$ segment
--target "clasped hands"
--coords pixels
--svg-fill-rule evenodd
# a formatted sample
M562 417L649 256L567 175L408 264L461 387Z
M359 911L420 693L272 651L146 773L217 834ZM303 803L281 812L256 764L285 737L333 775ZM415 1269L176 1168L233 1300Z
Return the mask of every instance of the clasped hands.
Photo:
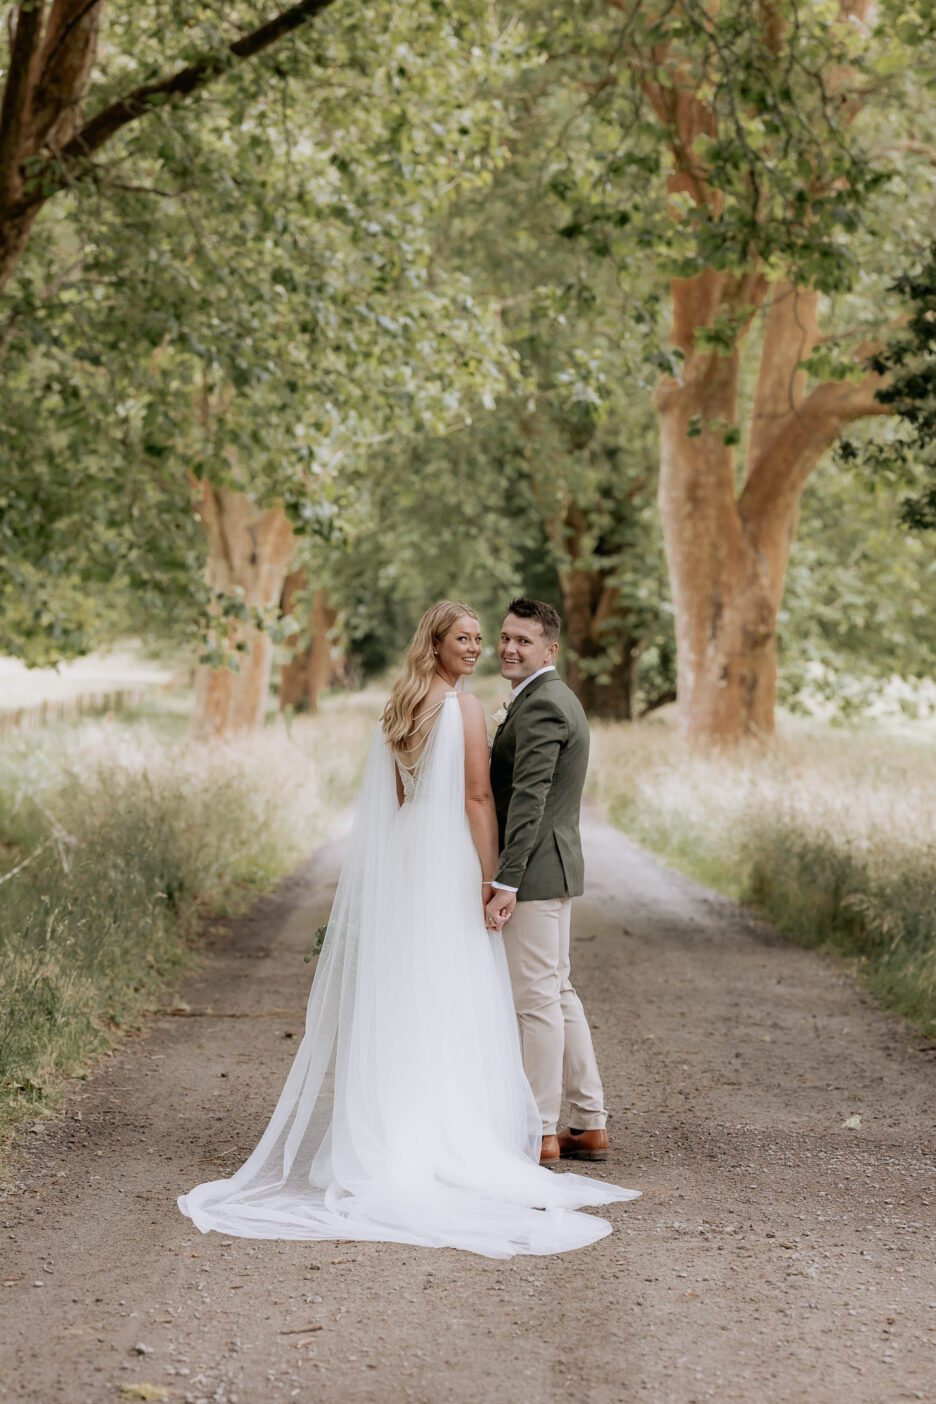
M495 888L489 882L482 885L482 899L484 908L485 922L487 928L496 931L500 931L509 919L516 905L517 895L513 892Z

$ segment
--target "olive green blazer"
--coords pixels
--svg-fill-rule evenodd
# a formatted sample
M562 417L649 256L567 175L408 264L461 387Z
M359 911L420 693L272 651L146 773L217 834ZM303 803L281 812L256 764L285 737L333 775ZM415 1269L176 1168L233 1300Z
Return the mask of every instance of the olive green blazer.
M495 734L491 752L491 780L498 820L500 854L496 881L518 889L518 901L581 895L584 887L584 866L580 835L580 809L589 753L589 730L584 711L572 691L554 671L542 674L527 685L509 707L506 718Z

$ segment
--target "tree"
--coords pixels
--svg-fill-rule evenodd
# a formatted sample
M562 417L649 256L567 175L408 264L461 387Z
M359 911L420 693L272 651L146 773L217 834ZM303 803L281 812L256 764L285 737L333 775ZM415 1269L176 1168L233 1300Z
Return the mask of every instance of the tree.
M130 89L121 82L119 95L105 88L104 100L92 118L84 120L84 106L97 95L89 86L96 62L106 0L26 0L12 8L9 24L9 53L0 107L0 292L9 281L27 244L34 223L45 202L75 181L88 176L93 158L123 130L173 100L190 97L215 81L227 70L277 44L328 7L333 0L302 0L226 43L209 6L189 22L192 27L212 26L202 51L188 63ZM244 14L230 14L234 26L258 7L240 6Z
M483 6L468 5L455 22L432 4L400 11L390 5L336 8L320 27L280 49L276 67L228 68L193 104L155 107L149 120L114 138L111 164L82 166L64 195L37 220L8 296L6 379L23 400L23 413L7 432L10 464L8 538L17 567L6 575L10 590L36 563L32 547L42 545L41 564L61 568L60 542L33 540L28 505L64 447L82 465L90 460L118 556L134 531L159 554L155 483L205 528L211 593L193 588L195 600L215 610L207 661L241 666L238 677L199 679L196 731L225 731L257 720L270 664L260 622L275 609L289 565L290 534L333 532L339 479L370 442L405 427L436 431L458 416L463 400L501 380L506 362L495 319L473 299L464 278L440 276L432 243L432 219L460 187L485 177L498 155L498 103L486 90L491 69L512 62ZM150 11L131 7L113 16L110 52L117 68L151 59L158 44ZM62 576L95 577L103 568L93 534L86 532ZM79 521L88 489L63 483L54 505L62 521ZM51 289L36 267L51 254L62 270ZM141 508L135 528L120 518L128 494ZM92 631L83 625L66 633L79 647ZM81 592L71 588L58 597L72 605Z
M332 5L251 57L234 49L265 26L260 4L189 4L184 32L175 5L112 0L82 9L57 1L15 7L14 46L32 37L32 64L4 86L23 194L34 200L0 315L6 413L0 427L0 625L7 648L39 662L82 650L132 616L205 633L203 658L241 671L200 678L198 726L219 731L258 717L288 571L305 570L308 596L341 611L350 642L376 663L410 627L430 594L463 591L493 613L517 586L553 597L567 615L570 678L594 712L627 716L671 693L672 607L676 611L682 719L691 734L733 737L772 726L780 604L805 483L844 425L906 421L885 389L901 382L882 330L901 299L886 288L918 256L933 210L933 99L914 81L931 61L932 16L923 1L902 9L791 3L539 4L501 33L487 3ZM72 96L40 140L43 83L67 52ZM651 505L658 478L673 597L669 604ZM810 581L800 572L790 616L802 620Z
M329 688L334 682L345 680L339 652L333 647L332 633L338 622L339 612L330 606L322 588L314 589L310 599L305 570L298 570L290 573L285 582L281 608L286 616L304 615L304 626L285 640L286 647L292 649L292 656L283 664L280 675L278 698L280 708L317 713L320 692Z
M608 391L598 410L582 401L562 401L558 382L551 393L504 410L516 416L514 452L519 460L519 471L526 474L557 585L557 604L564 620L563 645L566 679L589 714L608 719L630 720L672 698L675 672L662 679L673 653L662 544L654 510L657 443L648 400L629 403ZM579 336L589 328L587 322L572 329Z
M578 75L589 91L580 117L593 135L590 158L570 157L557 177L577 236L599 241L621 262L649 239L657 245L671 273L672 345L655 397L661 441L659 498L676 620L680 718L689 737L728 740L772 731L777 682L777 620L803 489L824 454L850 424L890 411L879 397L883 376L866 362L881 339L888 301L836 336L821 332L821 315L861 281L853 246L894 168L880 142L882 121L894 128L907 76L922 69L920 42L929 9L910 10L912 35L887 5L874 15L866 2L803 6L791 0L757 6L678 0L677 4L579 7L592 23L590 65L582 63L589 43L578 43ZM749 406L743 403L744 346L759 343L759 366Z
M510 91L510 151L482 202L470 190L452 211L446 243L476 288L499 305L505 336L517 358L518 374L499 395L497 410L475 418L468 434L485 443L483 458L499 464L504 515L514 533L520 499L530 537L518 542L514 567L525 590L552 599L564 617L563 654L567 680L592 715L628 718L672 696L671 622L660 537L655 518L658 446L649 397L654 368L650 361L661 302L650 249L632 259L626 278L609 262L604 249L568 230L568 211L554 184L558 155L579 139L587 150L591 133L569 135L581 100L549 62L524 69Z
M570 442L571 424L555 404L528 395L505 393L496 404L451 435L398 441L382 447L360 468L360 481L350 486L351 507L342 516L347 535L340 547L309 540L306 572L341 613L341 636L366 673L383 671L399 654L428 601L447 595L465 599L481 612L486 635L495 637L507 602L514 594L529 593L553 602L564 614L563 659L570 682L594 716L631 717L672 695L671 626L664 597L665 573L655 516L652 432L642 441L636 425L652 420L645 406L629 421L606 420L598 427L579 412L576 421L579 442ZM629 501L621 497L619 485L628 471L634 486ZM307 653L297 660L298 676L305 676Z
M603 443L588 456L604 471L594 499L580 489L558 522L551 523L560 558L559 573L568 657L567 680L588 713L606 719L631 720L674 698L675 658L669 645L670 623L665 600L662 562L654 549L656 534L650 521L652 475L643 459L628 479L620 461L629 457L628 445ZM640 663L650 649L656 678Z

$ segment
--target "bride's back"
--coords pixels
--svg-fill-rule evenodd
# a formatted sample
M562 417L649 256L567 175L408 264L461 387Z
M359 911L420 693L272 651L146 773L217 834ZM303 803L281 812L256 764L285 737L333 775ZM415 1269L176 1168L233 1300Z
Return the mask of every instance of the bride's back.
M407 779L414 780L421 760L440 721L446 699L455 693L441 680L433 680L427 692L414 709L411 729L400 747L391 747L403 782L406 799L410 797L407 787Z

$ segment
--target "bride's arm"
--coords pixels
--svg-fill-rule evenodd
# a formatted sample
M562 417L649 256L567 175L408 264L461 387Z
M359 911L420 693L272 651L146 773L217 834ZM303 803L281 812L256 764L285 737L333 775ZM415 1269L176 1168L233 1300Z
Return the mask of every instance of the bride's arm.
M489 752L485 719L481 702L471 694L463 693L458 698L464 728L465 750L465 807L473 840L481 863L482 879L487 879L483 892L483 900L488 900L491 894L490 882L496 872L498 856L498 828L496 812L490 783Z

